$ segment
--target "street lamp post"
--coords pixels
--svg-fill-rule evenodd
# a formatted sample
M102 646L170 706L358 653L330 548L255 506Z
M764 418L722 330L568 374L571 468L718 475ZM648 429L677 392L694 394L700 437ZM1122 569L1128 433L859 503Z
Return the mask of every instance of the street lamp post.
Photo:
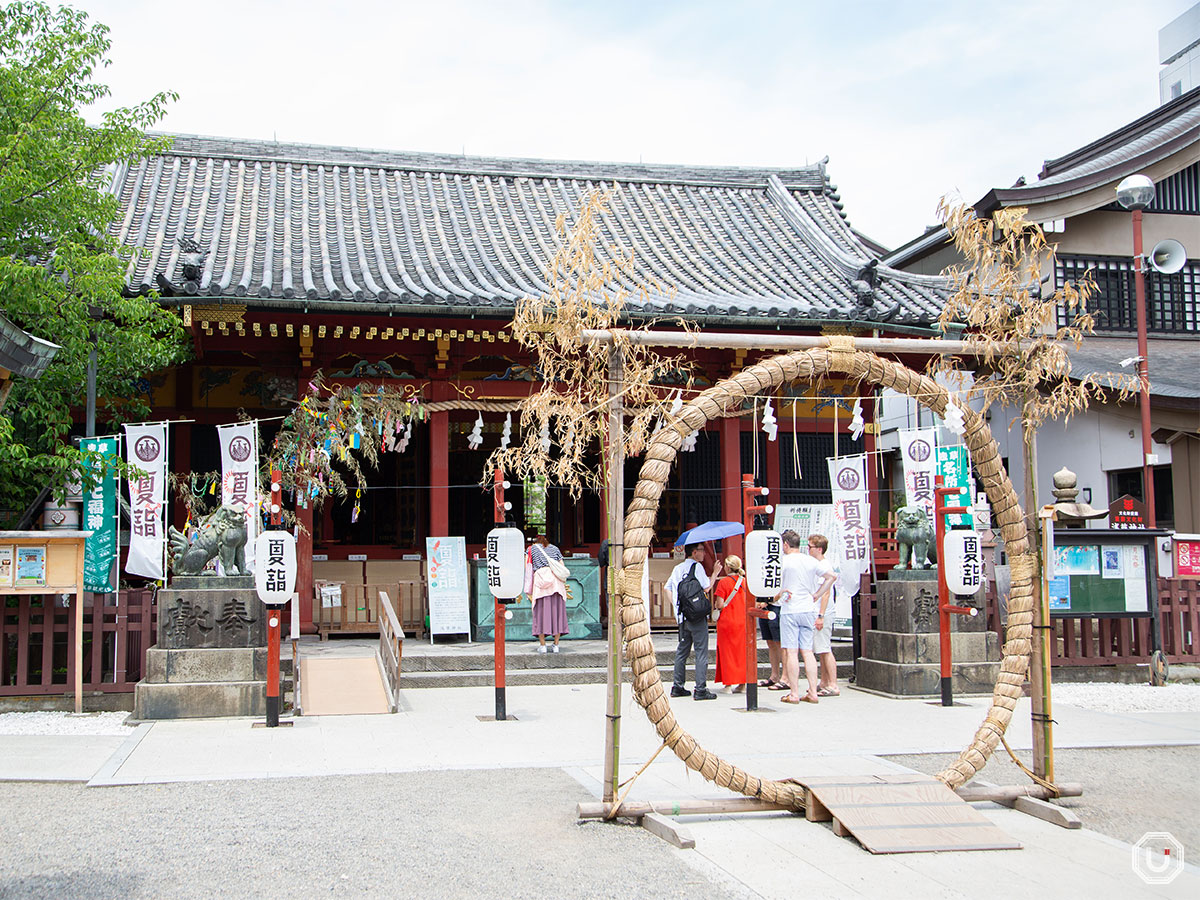
M1140 384L1139 403L1140 407L1143 465L1144 500L1147 512L1147 524L1150 529L1156 527L1153 470L1151 448L1151 431L1148 368L1147 325L1145 289L1145 256L1143 252L1142 213L1154 200L1155 190L1153 181L1145 175L1129 175L1117 185L1117 200L1122 207L1131 211L1133 232L1133 257L1135 276L1135 291L1139 380Z

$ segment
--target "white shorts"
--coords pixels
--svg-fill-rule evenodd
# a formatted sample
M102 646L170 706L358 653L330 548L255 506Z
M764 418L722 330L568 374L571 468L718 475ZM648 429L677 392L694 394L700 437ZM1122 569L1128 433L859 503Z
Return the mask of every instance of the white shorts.
M786 649L812 650L815 620L815 613L785 614L780 617L781 646Z
M821 629L816 629L814 624L813 651L816 655L832 652L831 642L832 624L831 619L825 618Z

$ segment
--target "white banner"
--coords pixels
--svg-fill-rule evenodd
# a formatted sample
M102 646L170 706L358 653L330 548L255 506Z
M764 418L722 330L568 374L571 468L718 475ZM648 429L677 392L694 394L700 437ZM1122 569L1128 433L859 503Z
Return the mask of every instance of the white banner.
M775 530L781 533L785 530L794 530L799 534L803 547L812 534L822 534L829 542L825 557L837 573L842 572L845 544L842 526L835 517L835 506L831 504L781 504L776 507L774 524ZM860 587L856 579L853 586L842 587L841 582L836 586L833 617L839 622L849 622L852 615L851 599Z
M245 548L245 563L248 571L255 572L255 543L260 530L261 519L258 507L258 459L257 421L217 426L222 463L222 503L244 511L247 533L247 540Z
M937 473L936 435L938 429L930 428L899 431L905 485L906 503L911 506L919 506L926 510L931 526L935 521L935 477Z
M134 574L157 580L165 579L165 553L166 545L165 522L167 469L167 423L149 425L124 425L127 464L147 473L144 477L131 479L129 485L131 515L130 542L125 571Z
M847 602L859 591L862 574L869 572L871 557L871 514L867 481L867 454L827 459L835 517L838 527L838 553L834 554L834 564L838 574L837 590L840 601L843 596Z
M470 586L465 553L465 538L461 536L448 537L426 537L427 576L431 642L434 634L470 634Z

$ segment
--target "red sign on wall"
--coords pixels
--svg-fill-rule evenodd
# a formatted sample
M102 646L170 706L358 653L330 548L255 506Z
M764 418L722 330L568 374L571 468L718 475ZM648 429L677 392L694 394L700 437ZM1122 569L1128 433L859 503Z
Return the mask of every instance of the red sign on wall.
M1175 573L1177 577L1200 577L1200 540L1181 540L1177 538L1174 542L1175 554Z
M1148 526L1145 505L1140 501L1129 495L1124 495L1111 503L1109 509L1110 528L1125 530L1144 529Z

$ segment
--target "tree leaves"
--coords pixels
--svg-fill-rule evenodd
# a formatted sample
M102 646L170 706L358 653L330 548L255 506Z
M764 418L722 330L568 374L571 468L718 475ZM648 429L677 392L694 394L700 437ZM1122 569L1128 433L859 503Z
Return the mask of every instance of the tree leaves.
M81 11L35 3L15 3L0 9L0 308L18 325L62 347L46 374L36 382L17 378L0 422L0 508L18 508L46 484L58 489L79 469L80 453L66 442L72 427L72 408L84 406L88 357L94 340L98 361L98 415L108 426L149 413L144 375L183 360L188 350L180 320L148 298L122 296L129 251L118 246L108 231L119 205L110 190L116 166L164 148L164 140L147 138L142 131L160 119L174 94L162 91L141 104L106 114L100 125L89 125L83 116L88 106L109 94L107 86L94 80L95 72L107 65L108 30Z

